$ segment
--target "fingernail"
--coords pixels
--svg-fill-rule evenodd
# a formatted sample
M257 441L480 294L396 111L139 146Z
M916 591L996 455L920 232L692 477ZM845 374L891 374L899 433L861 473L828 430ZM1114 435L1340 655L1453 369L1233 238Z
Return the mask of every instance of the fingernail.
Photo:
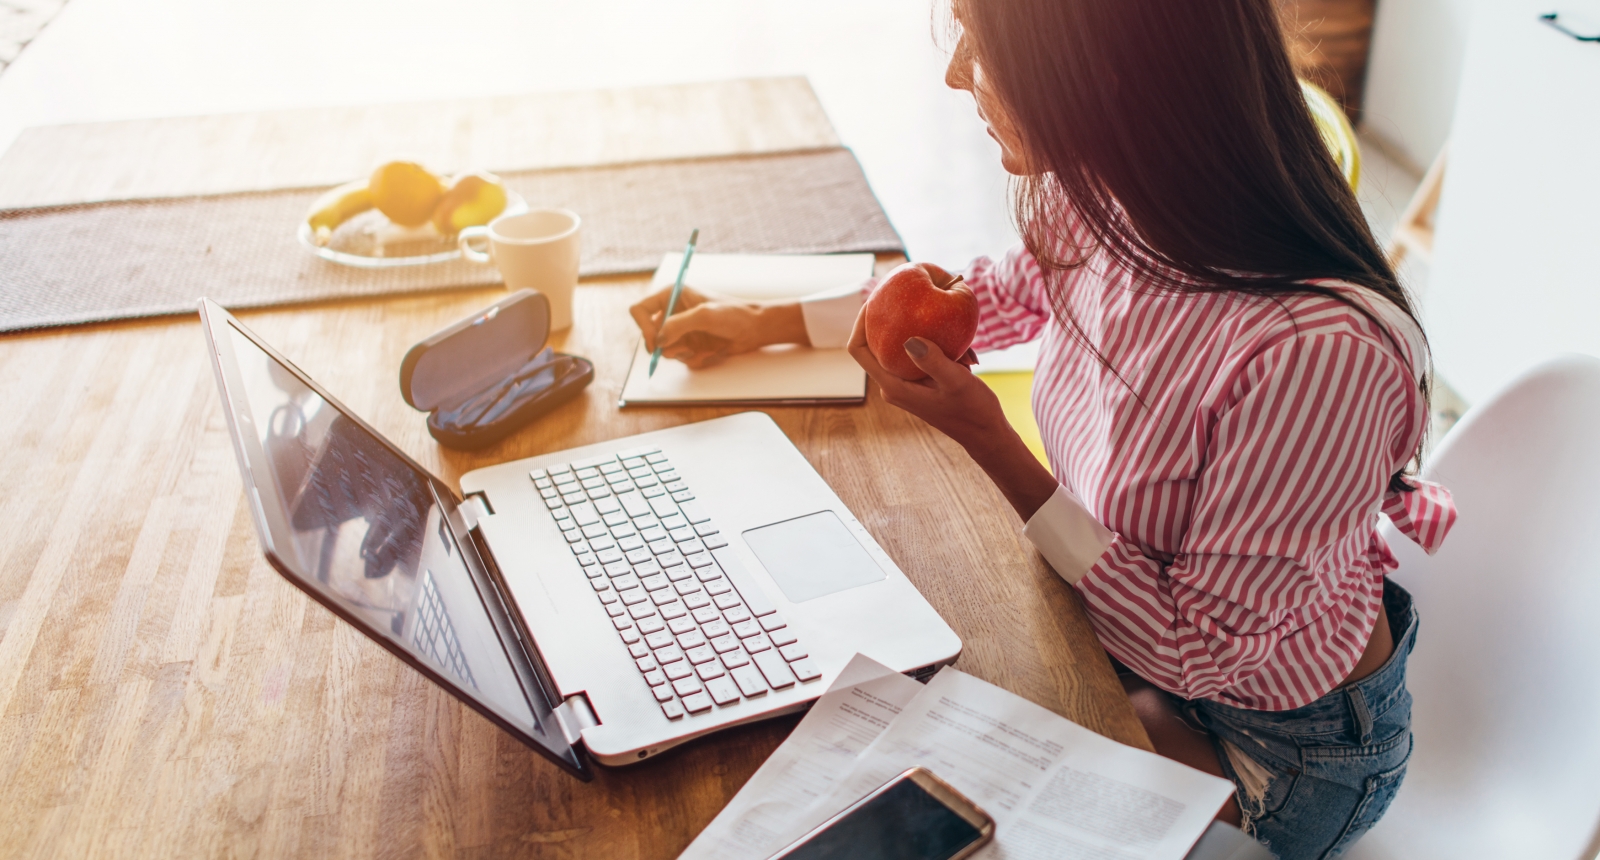
M928 349L919 338L914 337L907 340L904 345L906 352L914 358L920 358L926 355Z

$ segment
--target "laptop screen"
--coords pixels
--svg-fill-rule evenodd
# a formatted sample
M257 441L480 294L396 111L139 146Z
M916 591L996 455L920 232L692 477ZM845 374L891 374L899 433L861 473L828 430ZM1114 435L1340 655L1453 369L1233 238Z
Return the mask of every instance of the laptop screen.
M430 477L390 449L232 325L225 324L212 330L226 333L249 414L235 424L259 446L253 464L261 506L275 508L264 526L287 533L267 536L279 562L294 577L361 621L369 635L387 640L453 682L459 694L476 699L568 764L575 756L543 702L526 694L454 537Z

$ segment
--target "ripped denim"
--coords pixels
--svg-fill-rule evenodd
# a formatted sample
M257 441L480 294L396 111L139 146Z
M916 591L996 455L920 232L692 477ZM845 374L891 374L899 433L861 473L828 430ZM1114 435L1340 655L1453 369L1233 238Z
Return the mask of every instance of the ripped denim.
M1416 641L1417 615L1410 594L1386 579L1383 599L1396 645L1385 665L1359 682L1336 689L1302 708L1277 712L1246 710L1204 700L1176 701L1186 718L1211 732L1224 771L1234 781L1245 831L1261 841L1281 860L1311 860L1338 856L1379 820L1392 801L1404 777L1412 748L1411 697L1405 686L1406 661Z

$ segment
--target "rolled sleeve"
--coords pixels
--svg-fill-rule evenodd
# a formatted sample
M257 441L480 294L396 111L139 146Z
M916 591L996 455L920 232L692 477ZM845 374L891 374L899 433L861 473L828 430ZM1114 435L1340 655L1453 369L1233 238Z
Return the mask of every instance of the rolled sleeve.
M1076 584L1097 562L1114 541L1114 534L1097 520L1077 498L1063 486L1058 485L1054 493L1028 521L1024 528L1024 534L1036 547L1059 576L1071 584Z
M806 297L800 303L808 337L813 348L842 348L847 345L856 319L868 293L876 281L870 280L859 284L847 286Z

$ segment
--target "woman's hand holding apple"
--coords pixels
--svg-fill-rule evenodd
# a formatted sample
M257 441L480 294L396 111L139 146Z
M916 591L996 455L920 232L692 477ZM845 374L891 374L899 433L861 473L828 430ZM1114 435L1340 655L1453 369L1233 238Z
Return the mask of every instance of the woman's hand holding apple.
M858 316L848 346L851 355L876 382L885 401L924 420L960 444L989 475L1025 522L1054 492L1058 482L1036 458L1009 423L994 392L969 369L977 360L969 348L955 361L947 357L938 345L920 335L906 338L901 353L924 377L910 380L887 369L868 341L868 304ZM936 283L948 282L951 278L940 268L921 263ZM887 353L889 347L880 341L877 352Z

